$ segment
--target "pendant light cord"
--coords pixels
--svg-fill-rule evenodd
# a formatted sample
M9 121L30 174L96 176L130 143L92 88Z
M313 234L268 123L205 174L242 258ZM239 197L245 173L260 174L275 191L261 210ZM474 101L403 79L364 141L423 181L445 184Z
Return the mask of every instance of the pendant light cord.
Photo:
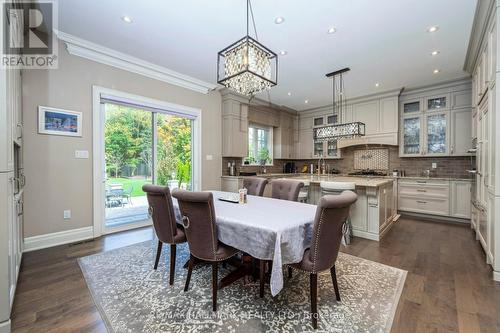
M252 22L256 39L258 42L259 40L256 27L253 11L252 5L250 0L247 0L247 5L249 8L252 20ZM248 10L247 8L247 36L248 34Z

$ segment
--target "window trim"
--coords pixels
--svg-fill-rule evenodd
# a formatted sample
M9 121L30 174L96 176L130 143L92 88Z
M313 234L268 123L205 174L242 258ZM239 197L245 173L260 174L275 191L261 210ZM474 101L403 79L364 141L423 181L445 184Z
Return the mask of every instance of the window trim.
M274 131L274 127L272 126L263 125L255 123L249 123L248 126L248 132L250 132L249 129L252 128L256 129L267 130L269 134L268 141L268 148L271 161L271 163L267 163L263 165L264 166L273 166L274 164L274 136L273 138ZM247 135L247 157L248 159L250 149L249 144L249 135ZM257 162L255 163L244 164L242 165L250 166L263 166ZM256 140L256 138L254 135L254 140Z

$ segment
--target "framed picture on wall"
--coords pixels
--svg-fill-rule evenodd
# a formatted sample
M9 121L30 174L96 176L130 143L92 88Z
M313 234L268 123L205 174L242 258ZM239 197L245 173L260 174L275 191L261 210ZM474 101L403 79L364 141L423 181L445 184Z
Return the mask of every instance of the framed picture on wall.
M82 113L80 112L66 110L42 106L38 106L38 130L39 134L70 136L81 137L82 135Z

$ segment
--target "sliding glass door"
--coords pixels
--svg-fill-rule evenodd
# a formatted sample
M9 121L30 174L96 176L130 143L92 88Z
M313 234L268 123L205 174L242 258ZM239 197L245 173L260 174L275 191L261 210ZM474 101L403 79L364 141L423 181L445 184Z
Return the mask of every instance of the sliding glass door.
M143 225L149 221L147 197L141 188L145 184L155 184L166 185L172 188L192 189L192 155L193 119L165 112L154 111L134 105L125 105L106 102L103 106L104 112L104 141L105 189L105 222L104 229L108 232L113 229L127 229Z

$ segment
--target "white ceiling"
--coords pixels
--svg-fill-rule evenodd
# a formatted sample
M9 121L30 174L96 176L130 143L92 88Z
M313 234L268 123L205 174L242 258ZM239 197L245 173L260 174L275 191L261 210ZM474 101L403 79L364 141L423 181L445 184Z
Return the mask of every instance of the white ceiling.
M270 96L273 103L300 110L331 104L331 81L325 77L326 73L348 66L352 69L345 77L347 97L354 97L403 87L414 87L466 76L463 66L477 0L256 0L252 1L260 41L275 52L286 50L288 55L279 57L279 85L272 88ZM59 30L208 82L216 83L216 52L244 36L246 0L140 0L59 0ZM120 19L124 14L133 18L133 24L127 24ZM426 28L437 24L440 29L434 33L427 33ZM286 18L284 23L277 25L273 21L278 15ZM326 34L330 26L338 28L335 34ZM434 50L440 50L440 55L433 57L429 54ZM432 74L435 68L441 69L439 74ZM258 98L267 99L267 94L260 94ZM375 82L380 82L380 87L375 87Z

